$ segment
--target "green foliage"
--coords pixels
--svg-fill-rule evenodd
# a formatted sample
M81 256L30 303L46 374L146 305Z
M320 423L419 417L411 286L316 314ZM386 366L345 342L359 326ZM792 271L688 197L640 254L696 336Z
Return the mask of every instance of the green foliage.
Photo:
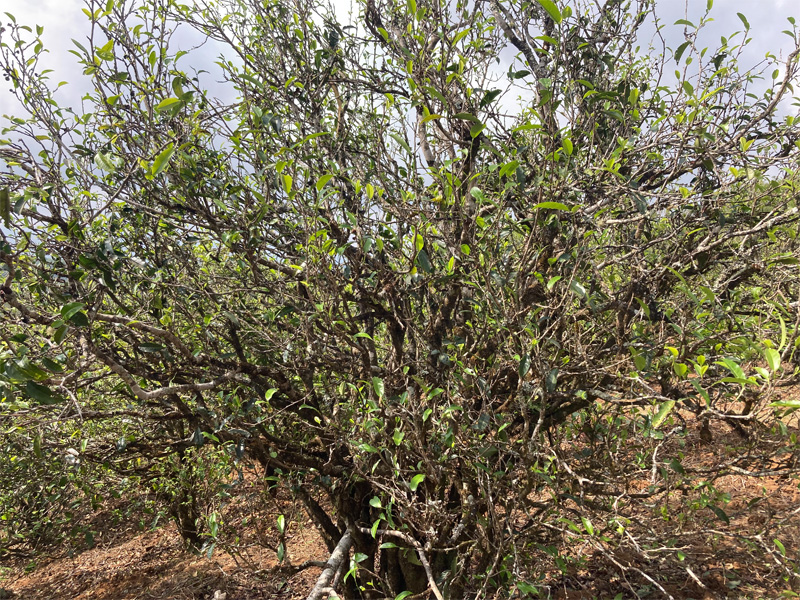
M230 480L234 466L229 447L218 447L205 446L178 451L166 460L156 462L147 477L149 484L168 514L174 521L187 547L194 552L205 551L211 556L223 523L219 512L229 498Z
M81 520L103 501L101 484L99 474L82 465L77 450L70 448L54 448L40 431L25 432L19 428L5 432L1 449L4 458L0 472L0 555L23 555L32 550L46 549L57 544L92 545L91 529Z
M349 528L355 548L344 586L351 597L367 585L392 598L440 587L452 598L540 594L555 579L587 567L587 558L569 552L578 546L607 559L627 577L641 576L651 550L676 565L684 531L649 528L636 517L644 513L669 523L697 522L703 537L736 523L728 493L714 482L725 475L795 474L796 433L783 420L797 401L776 398L776 390L798 380L798 122L779 112L798 70L796 49L759 97L750 90L760 73L742 71L736 57L747 41L733 35L709 50L697 47L697 26L684 21L686 42L662 56L633 46L653 7L645 3L493 2L478 10L467 3L368 1L358 6L358 27L344 26L314 2L248 1L188 4L142 0L88 13L91 26L104 34L72 49L92 84L79 114L62 106L37 58L43 50L37 34L15 23L0 32L0 64L22 106L0 138L2 323L0 327L0 419L19 439L0 476L49 491L5 539L30 542L66 524L48 515L72 500L60 478L87 494L103 477L66 472L55 457L72 436L85 441L80 470L96 464L154 491L192 549L211 551L228 526L223 510L238 461L258 462L271 486L281 483L304 505L331 551ZM227 100L214 98L193 52L174 52L169 40L180 27L224 46L216 65ZM693 468L695 435L711 435L712 426L741 435L740 459ZM762 544L773 532L746 540L791 571L790 563ZM279 520L278 560L287 562L286 520ZM502 50L517 54L506 74L494 66ZM628 548L641 558L623 565L612 553ZM515 104L516 86L528 93Z

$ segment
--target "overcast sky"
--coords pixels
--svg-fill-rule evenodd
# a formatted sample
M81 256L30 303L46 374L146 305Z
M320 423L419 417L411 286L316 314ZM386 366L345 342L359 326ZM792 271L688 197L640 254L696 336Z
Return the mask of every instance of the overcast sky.
M60 90L58 100L77 109L82 94L87 89L75 56L68 52L73 46L70 39L85 40L88 30L87 18L81 11L83 0L0 0L0 12L12 12L19 23L44 26L43 42L50 51L43 65L56 71L51 76L54 83L64 80L70 84ZM714 21L704 30L700 39L700 47L718 45L720 36L743 29L736 12L745 14L751 26L752 44L743 56L745 68L759 63L769 51L784 58L791 48L791 39L780 31L790 28L786 17L793 16L800 21L800 8L796 0L761 0L755 3L750 0L715 0L712 15ZM683 28L672 24L678 19L687 18L697 24L706 7L706 0L657 0L657 11L666 27L664 34L672 48L682 43ZM0 93L0 115L18 112L14 98L5 93ZM201 55L208 57L208 65L198 65L200 57L194 59L194 67L212 69L213 60L220 51L212 46L205 49ZM336 0L335 4L342 7L341 20L346 20L346 13L351 4L350 0ZM8 19L2 14L3 22Z

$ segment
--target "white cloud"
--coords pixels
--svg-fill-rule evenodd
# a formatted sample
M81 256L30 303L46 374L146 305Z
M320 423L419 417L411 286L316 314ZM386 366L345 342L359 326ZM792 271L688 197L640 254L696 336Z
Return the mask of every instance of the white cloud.
M88 87L88 82L83 76L76 57L68 51L74 47L70 39L85 40L89 30L88 20L81 10L85 4L80 0L40 0L34 1L0 0L0 13L9 12L15 15L19 23L44 26L43 41L49 52L42 60L42 68L53 68L52 83L64 80L70 83L59 91L58 101L75 107ZM716 0L711 15L713 20L701 34L701 46L717 46L720 37L742 29L743 25L737 16L737 11L745 14L751 26L749 34L753 41L743 54L744 68L760 63L768 52L785 57L792 48L791 39L780 31L790 27L785 18L794 14L800 21L800 11L795 0L761 0L757 5L747 0ZM685 3L672 0L658 0L657 11L666 27L664 31L668 44L676 47L682 40L683 28L672 24L678 19L687 18L697 23L705 11L707 0L689 0ZM193 67L218 72L213 63L221 48L210 45L193 58ZM352 14L356 19L360 8L355 0L332 0L337 18L346 23ZM0 115L18 112L15 99L10 94L0 94ZM205 60L207 65L197 64ZM4 22L8 19L0 14Z

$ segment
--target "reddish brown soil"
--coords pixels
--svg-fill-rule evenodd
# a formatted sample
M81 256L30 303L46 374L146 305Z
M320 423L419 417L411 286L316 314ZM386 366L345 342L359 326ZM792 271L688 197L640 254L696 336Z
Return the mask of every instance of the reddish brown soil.
M216 550L210 558L205 555L199 556L186 552L174 524L170 524L154 531L100 531L97 546L75 556L40 561L29 573L22 564L6 571L0 585L8 594L1 598L36 600L211 600L217 590L227 593L226 600L282 599L287 600L305 598L319 574L319 569L313 567L292 576L278 571L275 553L269 551L249 552L251 563L257 570L239 567L235 558L223 551ZM290 525L287 538L290 557L296 560L325 559L325 548L312 525L295 523Z
M226 518L231 525L248 518L236 557L217 547L211 558L187 553L173 524L149 531L113 526L110 518L95 514L95 547L68 557L53 550L50 559L40 557L35 564L20 562L0 568L0 599L34 600L212 600L216 591L226 592L226 600L291 600L305 598L320 572L316 566L294 574L278 567L274 549L278 544L274 524L277 510L286 514L288 524L288 556L293 564L328 558L322 541L299 507L283 496L265 499L257 490L228 506ZM756 479L734 474L716 479L715 486L731 495L731 502L725 506L731 524L721 523L707 508L693 513L691 521L658 518L657 507L633 509L636 520L630 530L673 534L684 545L685 563L663 563L657 551L644 556L626 555L631 550L621 547L604 551L585 546L571 548L586 561L566 575L555 572L548 578L544 597L568 600L635 598L634 590L643 598L663 598L657 590L642 591L648 583L626 566L646 565L648 573L656 575L676 600L761 599L788 597L792 589L800 594L800 580L788 581L770 554L742 542L740 535L749 536L764 532L767 545L774 553L773 538L779 536L789 556L800 556L800 494L797 477L765 477ZM698 468L723 462L742 441L725 425L717 422L711 444L700 440L698 431L691 430L686 442L685 468ZM673 507L689 499L677 491L660 501ZM642 480L642 490L650 483Z

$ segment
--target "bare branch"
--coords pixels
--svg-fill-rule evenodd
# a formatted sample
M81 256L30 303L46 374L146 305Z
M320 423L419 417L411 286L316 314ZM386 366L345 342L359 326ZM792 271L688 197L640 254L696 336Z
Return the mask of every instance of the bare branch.
M311 593L308 595L307 600L322 600L323 594L330 593L330 587L345 560L349 557L349 551L352 544L352 536L349 528L341 538L331 554Z

